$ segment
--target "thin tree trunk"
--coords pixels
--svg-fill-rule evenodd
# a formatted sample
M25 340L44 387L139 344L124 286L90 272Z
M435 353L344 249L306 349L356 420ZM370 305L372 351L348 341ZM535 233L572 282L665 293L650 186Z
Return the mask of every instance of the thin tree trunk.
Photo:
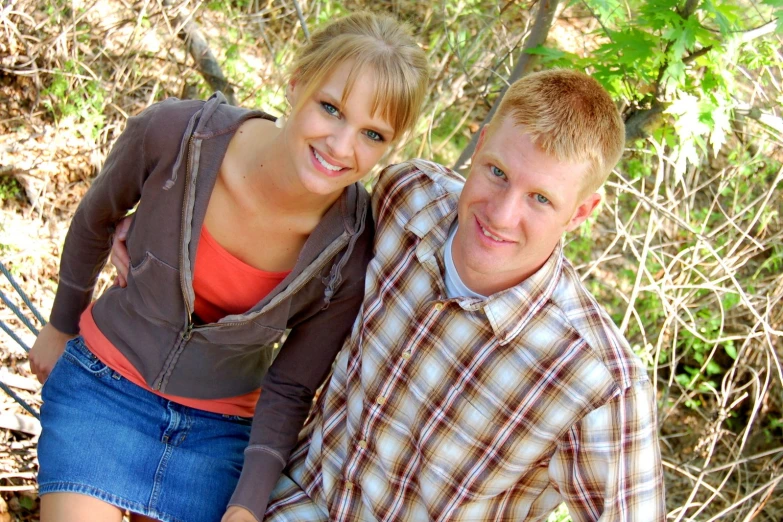
M186 18L183 14L178 13L173 21L179 29L177 36L186 43L188 53L196 62L196 67L213 91L220 91L224 94L231 105L237 105L234 90L223 73L214 55L210 49L207 40L196 23L191 19ZM173 0L163 0L163 5L167 7L173 5Z
M538 9L532 30L526 40L522 51L509 79L509 85L529 73L535 63L537 56L529 54L526 51L542 45L545 41L554 19L559 0L539 0ZM496 100L477 131L472 137L470 142L460 156L455 165L454 170L466 175L468 163L475 149L480 131L493 117L508 87L505 86Z

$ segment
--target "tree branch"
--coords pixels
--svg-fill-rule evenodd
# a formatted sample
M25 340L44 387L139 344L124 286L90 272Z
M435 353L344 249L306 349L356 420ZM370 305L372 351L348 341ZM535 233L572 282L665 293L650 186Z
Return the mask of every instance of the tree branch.
M459 172L464 171L475 149L480 131L493 117L509 85L529 73L536 61L537 57L526 52L541 45L545 42L553 21L560 0L539 0L538 7L535 21L531 31L526 40L518 61L513 70L506 86L503 89L477 131L472 137L470 142L464 150L455 164L454 169Z
M310 43L310 34L300 5L298 0L292 0L299 20L301 25L307 42Z
M654 85L652 106L645 109L636 109L630 112L625 121L626 133L626 140L645 138L660 120L665 109L668 104L661 100L661 90L665 73L670 63L666 60L660 67ZM700 0L686 0L685 4L676 12L685 20L691 17L700 4ZM682 59L683 64L687 64L708 53L712 50L713 46L708 46L692 52ZM672 45L671 41L666 44L664 54L668 53Z
M175 23L178 28L177 36L185 42L188 52L196 63L196 67L211 89L215 91L220 91L224 94L231 105L236 105L236 100L233 88L224 75L214 55L210 49L207 40L195 22L179 12L174 19ZM163 0L163 6L168 7L173 6L173 0Z

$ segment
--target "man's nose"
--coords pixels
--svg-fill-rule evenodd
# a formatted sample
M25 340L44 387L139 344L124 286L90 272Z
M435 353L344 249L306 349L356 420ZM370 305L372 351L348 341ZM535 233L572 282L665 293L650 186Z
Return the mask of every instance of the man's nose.
M510 190L505 190L494 194L487 207L487 218L491 221L487 224L494 228L499 232L505 229L513 229L517 227L520 221L523 210L523 205L520 197Z

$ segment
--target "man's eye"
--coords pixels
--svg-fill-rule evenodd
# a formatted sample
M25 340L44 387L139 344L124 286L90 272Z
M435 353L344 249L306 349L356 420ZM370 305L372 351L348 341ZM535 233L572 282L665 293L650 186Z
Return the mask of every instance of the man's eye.
M535 194L535 197L536 201L542 204L549 204L549 199L544 196L540 194Z
M367 130L365 133L370 139L374 141L381 142L385 141L382 135L375 131L371 130Z
M504 179L506 178L506 176L504 172L496 166L492 165L490 168L490 170L493 176Z
M339 116L340 114L338 109L333 105L329 103L325 102L321 102L321 104L324 110L329 114L335 116Z

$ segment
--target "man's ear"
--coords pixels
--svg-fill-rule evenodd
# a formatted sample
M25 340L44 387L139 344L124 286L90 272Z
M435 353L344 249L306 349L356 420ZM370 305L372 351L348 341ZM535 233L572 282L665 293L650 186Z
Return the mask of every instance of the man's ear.
M595 192L586 197L579 205L576 209L572 217L566 227L566 231L570 232L579 227L594 211L601 201L602 197L598 192Z

